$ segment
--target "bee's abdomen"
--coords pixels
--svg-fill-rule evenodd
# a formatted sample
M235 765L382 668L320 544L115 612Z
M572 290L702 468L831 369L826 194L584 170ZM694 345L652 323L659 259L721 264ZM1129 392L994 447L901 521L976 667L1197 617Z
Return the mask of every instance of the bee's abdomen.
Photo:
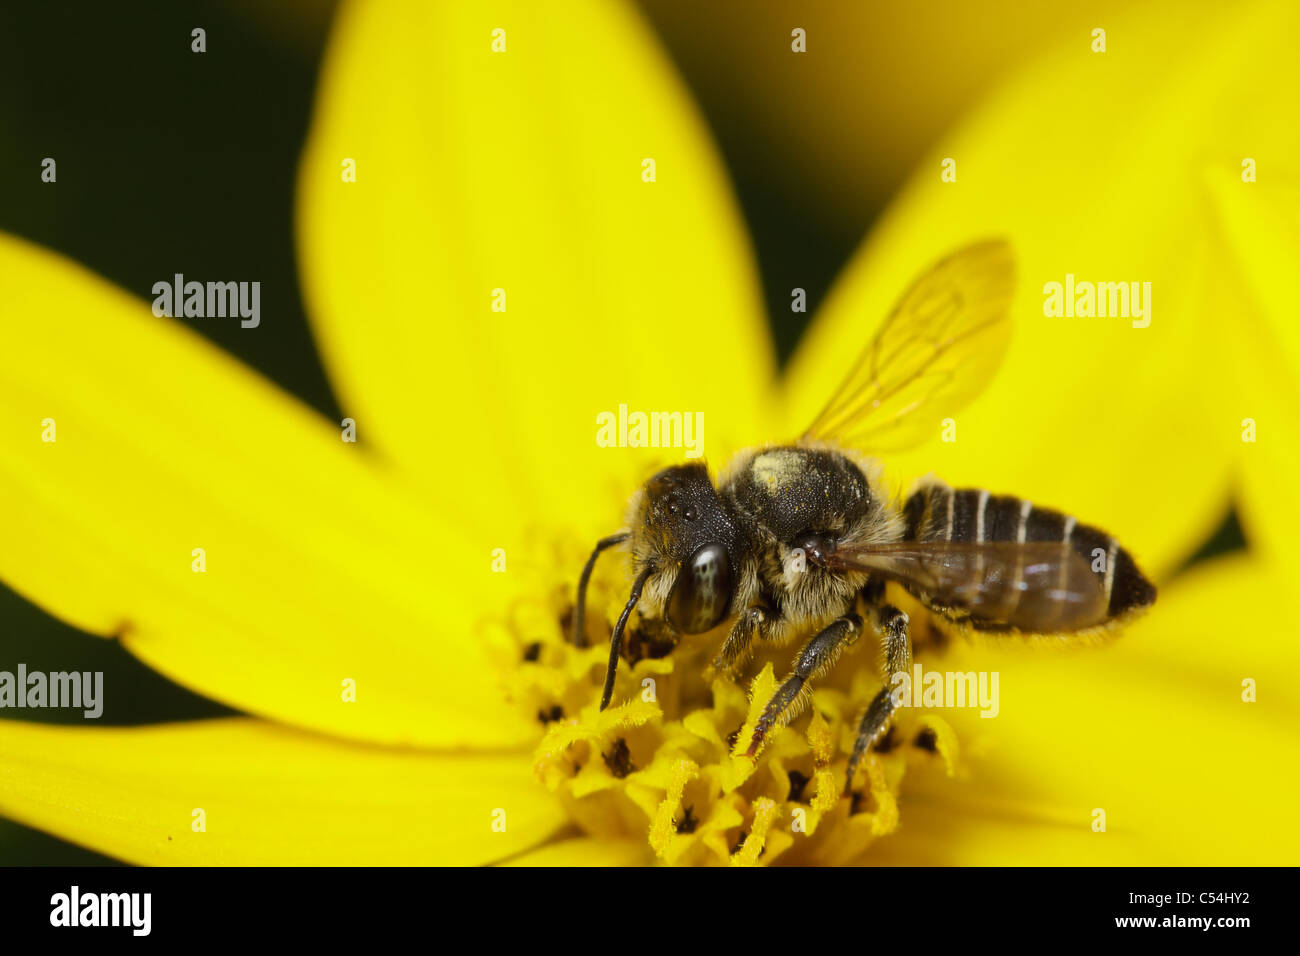
M1036 506L1018 497L993 495L981 489L952 489L939 483L919 489L909 498L904 509L907 540L967 542L1067 542L1073 550L1098 571L1104 591L1107 616L1112 619L1154 603L1156 590L1140 571L1132 557L1113 536L1098 528L1080 523L1073 517L1051 509Z

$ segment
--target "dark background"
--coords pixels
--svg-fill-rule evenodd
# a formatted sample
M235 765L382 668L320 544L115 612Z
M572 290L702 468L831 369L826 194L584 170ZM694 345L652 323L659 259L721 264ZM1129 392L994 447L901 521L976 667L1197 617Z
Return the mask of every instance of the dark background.
M334 420L342 416L317 358L297 284L292 226L296 163L310 120L316 76L335 3L327 1L272 2L83 1L0 5L0 228L65 254L141 298L150 298L154 280L175 273L262 276L262 325L257 336L240 335L236 323L189 324ZM642 4L695 95L721 148L753 237L778 350L783 361L834 278L899 182L890 170L863 169L875 188L846 213L804 201L799 172L761 144L753 111L734 108L734 78L717 75L711 45L758 43L741 17L721 40L695 3L643 0ZM147 669L113 642L84 634L55 620L0 583L0 669L102 670L110 687L101 723L121 725L232 714ZM114 861L0 818L0 865L107 863ZM1231 515L1205 554L1242 546L1241 533ZM40 162L46 156L57 159L57 185L40 182ZM808 290L808 313L789 312L792 287ZM207 53L192 54L190 32L197 25L207 30ZM81 723L80 715L41 711L39 721ZM21 282L22 276L0 276L0 283Z

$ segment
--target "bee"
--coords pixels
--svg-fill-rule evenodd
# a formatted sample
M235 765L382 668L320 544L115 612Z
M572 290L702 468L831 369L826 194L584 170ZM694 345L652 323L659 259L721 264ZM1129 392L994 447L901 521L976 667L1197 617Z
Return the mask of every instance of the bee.
M964 406L996 369L1010 335L1015 260L1007 243L996 239L964 247L931 267L907 290L811 426L793 443L740 452L714 485L704 464L696 462L665 468L649 479L630 500L625 530L598 541L579 578L572 640L584 646L586 587L599 554L625 544L632 556L632 590L613 630L600 708L609 706L628 617L640 605L642 620L665 630L670 641L728 626L712 670L735 677L757 641L778 645L807 634L790 672L762 711L745 754L755 756L771 733L798 717L810 697L812 682L825 675L867 626L882 640L887 675L911 672L909 616L886 599L886 582L898 583L929 612L959 629L1056 636L1109 630L1154 603L1156 590L1116 538L1065 513L980 489L954 489L935 479L924 480L900 505L885 493L872 454L916 444L931 432L937 408L949 415ZM845 788L849 792L861 757L887 731L895 705L887 684L873 697L860 718Z

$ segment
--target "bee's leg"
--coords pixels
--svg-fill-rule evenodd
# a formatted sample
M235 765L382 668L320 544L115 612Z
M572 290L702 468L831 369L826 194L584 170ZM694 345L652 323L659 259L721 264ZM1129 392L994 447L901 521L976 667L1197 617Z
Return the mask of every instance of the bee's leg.
M891 691L891 677L897 673L909 673L911 669L911 647L907 615L896 607L886 604L876 609L876 626L883 636L886 655L886 683L869 705L860 722L856 741L848 766L845 793L850 791L858 763L866 752L885 732L895 706Z
M757 603L747 608L736 621L711 665L711 671L731 678L744 662L754 638L769 639L781 628L782 622L765 604Z
M857 636L862 626L862 619L857 613L849 613L837 619L809 640L801 650L796 660L794 671L780 686L758 719L746 756L752 756L757 753L767 735L775 728L783 726L799 715L807 701L806 683L826 673L837 660L845 645Z

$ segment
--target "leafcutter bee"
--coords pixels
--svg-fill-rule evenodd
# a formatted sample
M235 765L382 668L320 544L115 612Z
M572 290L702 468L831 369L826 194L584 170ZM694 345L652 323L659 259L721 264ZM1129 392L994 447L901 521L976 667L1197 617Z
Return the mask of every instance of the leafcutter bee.
M912 669L908 616L886 600L886 582L898 582L930 612L963 628L1034 635L1061 635L1108 628L1154 603L1156 591L1114 536L1064 513L979 489L954 489L936 480L923 483L899 505L885 492L872 461L861 454L916 444L934 431L938 407L951 414L967 402L997 367L1009 336L1015 260L1005 241L983 241L951 254L922 275L900 300L812 425L793 443L742 452L725 469L716 488L701 462L668 467L652 477L630 500L626 530L598 542L579 579L573 639L584 644L586 588L596 559L607 548L625 544L631 551L634 581L613 631L600 709L610 701L628 617L639 604L642 618L665 629L670 637L728 628L712 667L733 676L745 665L755 640L778 643L806 635L789 674L764 708L745 753L755 755L771 732L798 716L808 699L811 682L825 674L866 625L882 639L888 675ZM846 790L863 755L886 731L895 705L887 683L864 710L849 765Z

